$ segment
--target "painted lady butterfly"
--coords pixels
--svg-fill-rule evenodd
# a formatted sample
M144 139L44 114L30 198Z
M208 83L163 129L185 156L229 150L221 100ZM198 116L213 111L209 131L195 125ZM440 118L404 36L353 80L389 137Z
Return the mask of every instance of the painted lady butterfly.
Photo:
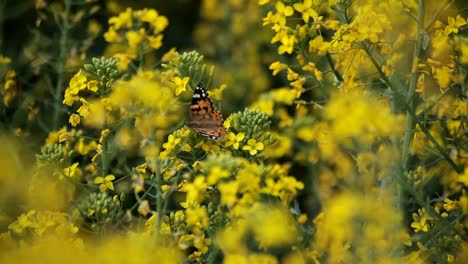
M200 82L195 89L192 99L191 108L191 119L187 122L187 126L193 130L213 140L217 140L223 137L227 134L227 130L223 127L223 118L221 113L212 102L208 95L208 93L204 84Z

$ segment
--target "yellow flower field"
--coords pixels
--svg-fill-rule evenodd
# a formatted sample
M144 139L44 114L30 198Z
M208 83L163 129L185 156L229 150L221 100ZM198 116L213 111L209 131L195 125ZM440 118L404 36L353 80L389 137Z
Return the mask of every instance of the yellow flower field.
M0 0L0 263L331 263L466 263L468 256L468 4L461 0L391 0L387 1L365 0L207 0L197 1L41 0L18 2Z

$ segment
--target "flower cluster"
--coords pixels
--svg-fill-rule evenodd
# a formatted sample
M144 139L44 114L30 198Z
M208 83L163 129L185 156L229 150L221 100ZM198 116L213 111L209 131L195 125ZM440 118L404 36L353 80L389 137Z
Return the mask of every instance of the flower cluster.
M37 21L30 42L18 48L23 53L15 55L8 42L6 51L9 57L0 56L0 146L0 222L4 227L0 236L0 263L54 262L201 263L456 263L468 258L468 177L466 104L468 52L468 21L450 1L298 0L219 1L202 0L198 9L196 1L185 1L193 17L193 40L180 29L183 14L172 18L168 1L160 11L123 6L122 1L49 1L36 1ZM199 83L205 84L209 99L195 89ZM99 24L107 14L111 14L106 27ZM5 20L0 7L0 28ZM93 43L102 37L106 42Z
M119 58L120 63L119 67L123 69L127 68L130 61L136 59L141 60L142 56L149 51L159 49L162 45L162 41L163 37L162 33L169 23L167 18L159 14L156 10L152 9L133 10L128 8L117 16L109 18L109 30L103 34L106 41L120 46L124 48L121 53L116 53L115 56Z

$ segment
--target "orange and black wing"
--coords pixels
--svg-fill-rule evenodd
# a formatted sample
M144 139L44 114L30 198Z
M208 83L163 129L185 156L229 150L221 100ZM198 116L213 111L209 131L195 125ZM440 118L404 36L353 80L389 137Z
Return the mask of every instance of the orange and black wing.
M227 130L223 127L223 118L221 113L212 102L208 95L206 87L203 83L199 83L195 89L192 99L191 110L191 119L187 122L187 126L205 136L211 139L217 140L221 138L227 134Z

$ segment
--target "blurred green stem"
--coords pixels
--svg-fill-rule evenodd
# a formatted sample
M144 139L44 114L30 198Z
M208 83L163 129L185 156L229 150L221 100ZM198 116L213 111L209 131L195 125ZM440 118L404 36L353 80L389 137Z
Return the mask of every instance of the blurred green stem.
M3 29L4 19L5 17L4 12L6 5L6 0L0 0L0 54L4 53L3 52Z
M70 23L70 18L71 0L64 0L65 7L62 16L63 22L62 26L60 30L59 55L56 65L57 77L57 81L54 93L53 92L54 105L53 109L54 109L52 124L53 130L57 130L61 124L60 125L60 120L62 116L61 107L62 109L62 102L64 87L63 88L64 80L64 76L66 68L66 55L68 48L68 39L69 31L71 27Z

